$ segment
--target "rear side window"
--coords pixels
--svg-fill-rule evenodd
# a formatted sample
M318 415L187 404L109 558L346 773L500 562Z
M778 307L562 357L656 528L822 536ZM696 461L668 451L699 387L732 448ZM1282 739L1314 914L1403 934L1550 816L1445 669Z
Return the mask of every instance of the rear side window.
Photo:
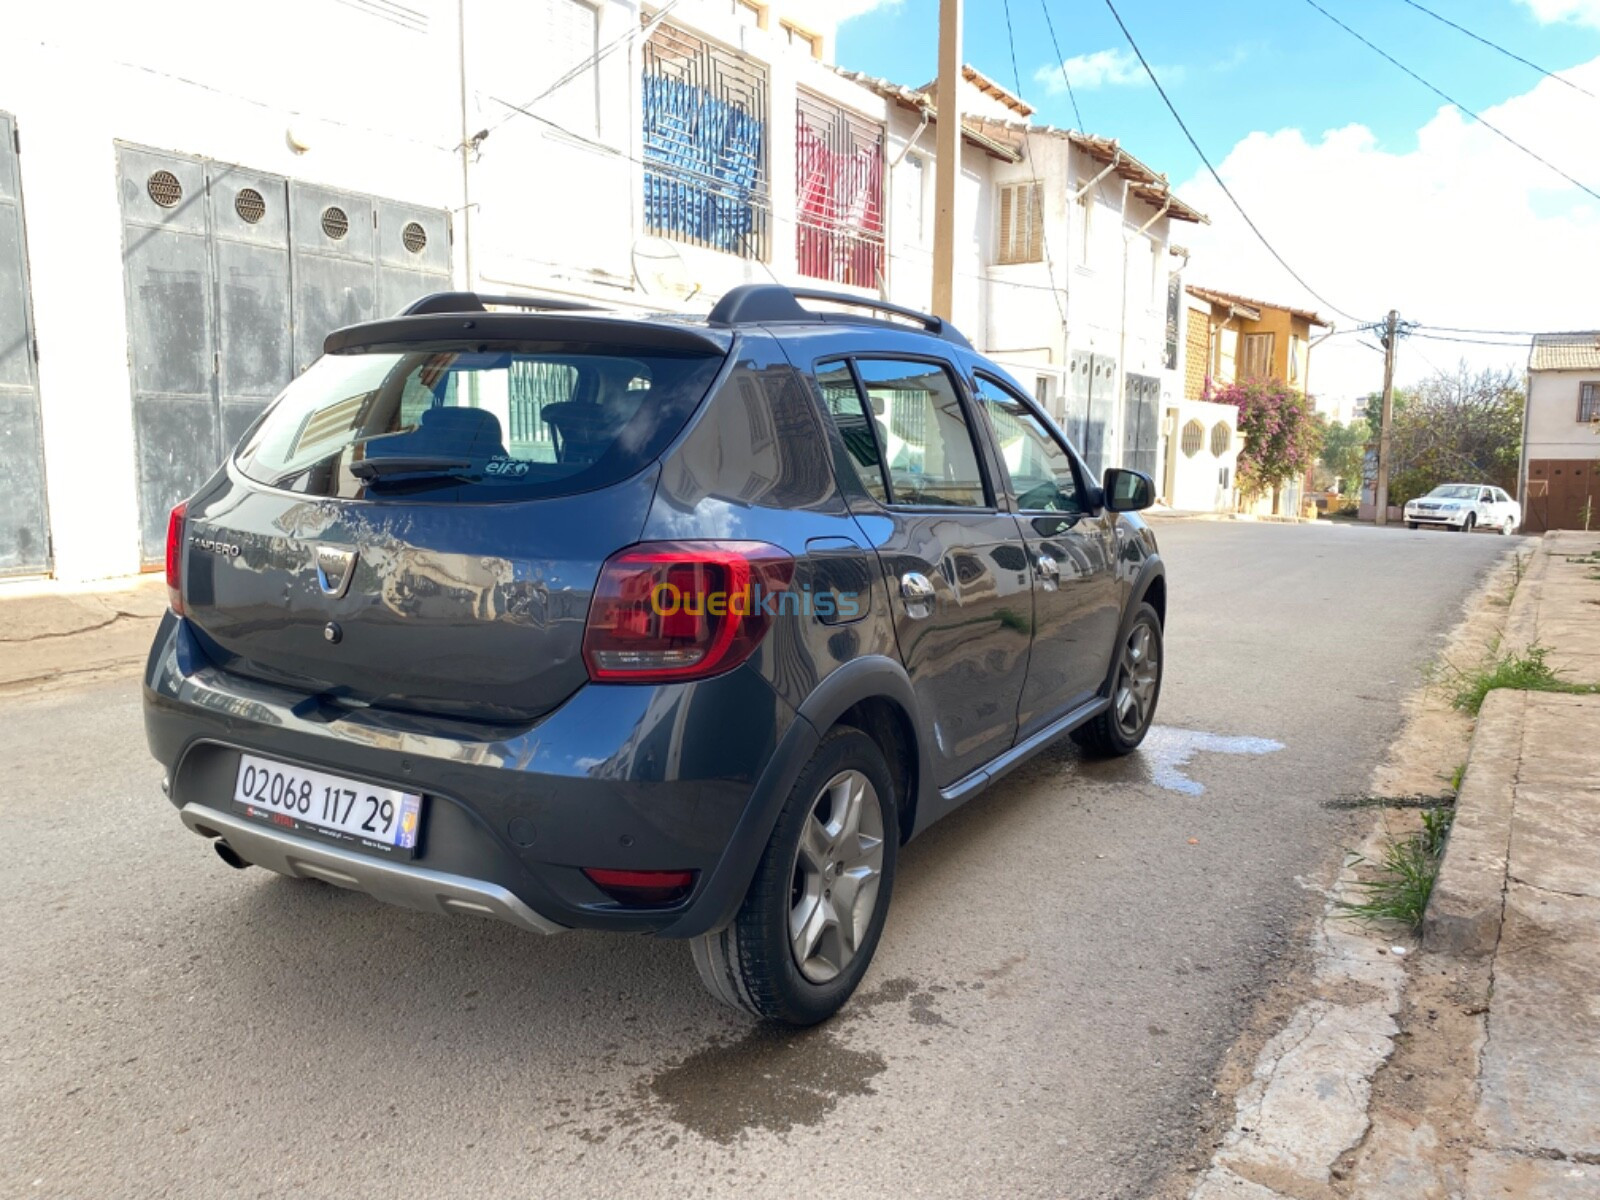
M818 370L818 379L830 412L869 492L891 504L924 507L985 507L988 503L973 437L950 374L942 365L922 361L863 358L852 360L862 390L857 390L845 364L831 364Z
M721 355L565 344L498 350L474 346L324 356L286 389L237 453L239 470L257 482L310 495L347 498L428 492L428 500L474 502L548 497L596 490L634 474L659 454L684 425L718 373Z

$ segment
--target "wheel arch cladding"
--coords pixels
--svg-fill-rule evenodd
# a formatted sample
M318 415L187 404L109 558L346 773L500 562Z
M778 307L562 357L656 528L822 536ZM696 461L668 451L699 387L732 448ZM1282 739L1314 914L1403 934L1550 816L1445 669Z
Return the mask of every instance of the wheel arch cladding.
M1164 629L1166 613L1167 589L1164 574L1157 572L1148 582L1140 598L1151 605L1155 609L1158 618Z
M911 683L900 662L875 654L845 664L826 677L801 706L800 713L823 735L836 725L845 724L861 730L877 742L894 772L902 842L910 838L920 802L934 777L926 744L920 735L919 712Z
M916 750L917 741L910 715L895 701L885 696L879 695L860 700L840 715L834 725L854 727L873 739L889 764L892 778L897 786L896 805L902 845L910 839L915 821L919 773Z

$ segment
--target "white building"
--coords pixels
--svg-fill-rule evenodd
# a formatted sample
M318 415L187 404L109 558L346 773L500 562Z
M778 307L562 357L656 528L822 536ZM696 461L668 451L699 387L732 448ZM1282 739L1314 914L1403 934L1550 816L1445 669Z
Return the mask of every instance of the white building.
M1524 530L1531 533L1554 529L1600 529L1600 331L1540 334L1534 337L1530 354L1519 489L1524 515Z
M168 508L205 478L259 408L314 356L329 329L396 310L422 292L451 289L576 295L623 307L705 309L731 285L779 278L927 306L931 285L934 147L932 95L832 68L833 31L801 0L455 0L283 0L247 33L204 0L29 6L8 17L9 56L0 91L0 576L106 577L158 566ZM1167 231L1174 220L1203 220L1116 142L1030 125L1027 104L969 68L964 86L956 323L1044 398L1097 466L1122 461L1157 472L1160 398L1182 394Z

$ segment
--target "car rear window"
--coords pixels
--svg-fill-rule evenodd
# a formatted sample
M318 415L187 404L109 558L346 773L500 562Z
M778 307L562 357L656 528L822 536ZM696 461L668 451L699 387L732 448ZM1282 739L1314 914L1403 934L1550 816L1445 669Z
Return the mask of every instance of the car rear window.
M480 344L470 347L325 355L288 386L246 438L235 458L240 471L256 482L309 495L369 499L426 492L430 501L484 502L567 495L607 486L637 472L664 449L702 400L723 360L718 354L565 343L497 349Z

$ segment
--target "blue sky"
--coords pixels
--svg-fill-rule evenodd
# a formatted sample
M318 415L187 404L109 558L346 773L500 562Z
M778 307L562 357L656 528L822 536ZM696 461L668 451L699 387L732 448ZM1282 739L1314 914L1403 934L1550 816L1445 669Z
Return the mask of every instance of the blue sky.
M1233 144L1252 131L1294 126L1310 136L1357 120L1372 130L1383 149L1404 152L1415 148L1417 131L1442 103L1300 0L1178 4L1165 0L1119 0L1118 9L1201 145L1217 162ZM1318 0L1322 5L1460 101L1478 110L1530 89L1540 77L1397 0ZM1176 181L1189 177L1200 164L1134 61L1129 72L1119 60L1096 86L1094 69L1082 68L1073 82L1086 131L1120 138L1135 154ZM1064 58L1128 49L1102 0L1009 0L1023 94L1046 123L1077 127L1066 95L1035 78L1056 63L1043 10L1047 3ZM839 64L914 85L926 82L935 74L938 0L900 0L847 21L839 28ZM1568 21L1541 23L1529 6L1509 0L1429 0L1428 7L1554 71L1600 56L1600 30ZM1003 0L967 0L965 59L1010 88L1014 82ZM1564 168L1600 189L1600 156L1593 147L1552 146L1565 154ZM1545 12L1560 11L1560 0L1547 0Z
M1337 322L1341 333L1319 353L1320 391L1358 395L1371 390L1378 363L1355 330L1395 307L1404 319L1481 330L1600 328L1600 202L1463 116L1300 0L1248 0L1207 5L1156 0L1117 0L1117 6L1190 128L1252 219L1315 292L1299 285L1274 261L1208 177L1128 49L1103 0L1010 0L1022 95L1039 109L1036 121L1076 127L1043 14L1047 2L1088 132L1117 138L1213 220L1207 227L1176 226L1172 237L1194 250L1185 276L1190 282L1315 309ZM1540 76L1398 0L1317 0L1322 6L1594 191L1600 193L1600 101ZM1439 13L1600 95L1600 0L1418 0ZM841 65L919 86L935 75L938 0L835 0L861 13L840 25L836 58ZM1403 383L1466 358L1473 365L1512 366L1527 362L1526 344L1485 347L1443 340L1440 330L1404 342L1396 373ZM1015 84L1003 0L967 0L963 59L1010 88Z

